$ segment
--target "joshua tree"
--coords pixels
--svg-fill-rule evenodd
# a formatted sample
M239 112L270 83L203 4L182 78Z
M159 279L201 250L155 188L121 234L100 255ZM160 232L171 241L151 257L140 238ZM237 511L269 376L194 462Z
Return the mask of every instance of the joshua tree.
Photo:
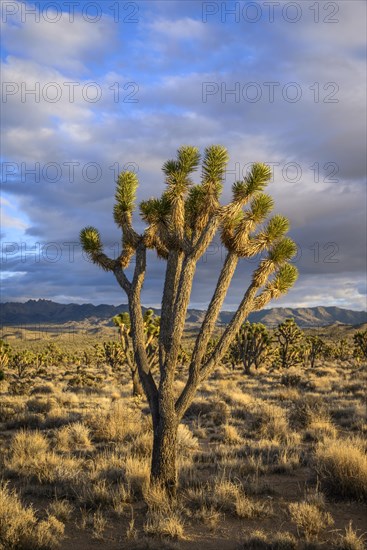
M133 396L142 396L144 392L140 379L137 364L134 359L131 342L131 325L129 312L124 312L113 317L113 322L118 328L123 356L131 372L133 385ZM148 308L143 317L144 327L146 352L150 368L150 370L157 361L158 355L158 340L160 325L160 317L156 316L152 310Z
M354 334L353 338L355 350L355 355L364 359L367 359L367 330L363 331L359 331Z
M325 342L319 336L315 335L314 336L310 336L306 338L307 348L307 356L310 363L310 367L314 369L316 359L323 353L325 346Z
M277 366L284 368L289 368L301 364L303 360L300 344L301 344L303 337L303 333L299 328L293 319L286 319L283 323L279 324L277 329L275 332L275 336L279 343L278 352L278 356L275 362Z
M178 150L176 159L167 161L163 166L167 188L160 198L152 198L140 204L140 214L148 226L142 234L138 234L131 225L138 182L136 174L124 171L118 176L113 217L122 232L122 252L116 260L111 259L104 254L100 234L94 227L86 227L81 232L81 244L92 261L107 271L111 271L126 294L128 299L134 354L141 382L149 404L153 427L153 444L151 468L151 481L160 483L171 493L175 492L177 480L176 463L177 433L178 425L191 402L200 383L207 378L226 352L232 340L251 311L260 309L292 287L297 277L297 269L288 262L297 251L294 242L285 236L289 228L289 221L281 215L274 215L265 225L258 228L267 218L273 207L273 199L262 192L271 177L271 169L264 164L256 163L244 180L235 182L232 187L232 200L225 206L219 202L228 156L225 147L214 145L206 149L202 164L201 183L194 185L189 175L198 168L200 161L199 149L191 146L183 146ZM186 384L176 400L175 378L181 341L197 263L218 232L227 251L214 292L192 350ZM152 373L147 354L141 300L141 292L146 272L146 250L155 249L158 257L166 261L166 273L162 300L159 342L159 378ZM259 263L233 317L208 358L206 350L239 259L256 255L264 251L268 252ZM130 280L126 274L126 269L135 254L135 266Z
M248 321L241 326L241 327L230 347L231 357L234 364L242 363L246 374L251 374L251 367L253 364L257 370L265 355L271 340L266 328L262 323L249 323Z

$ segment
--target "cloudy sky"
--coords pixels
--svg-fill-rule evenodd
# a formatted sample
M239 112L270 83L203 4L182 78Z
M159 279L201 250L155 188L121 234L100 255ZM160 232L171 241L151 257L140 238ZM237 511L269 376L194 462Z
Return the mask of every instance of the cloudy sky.
M293 291L273 305L297 307L331 305L362 310L366 308L366 160L366 103L365 40L366 3L362 0L277 2L273 1L212 2L163 0L105 2L73 1L22 2L2 0L2 196L1 201L2 275L2 302L44 298L62 302L122 303L126 301L112 275L93 266L82 255L77 235L84 225L95 225L101 230L108 255L118 254L120 235L111 218L116 174L125 167L137 172L140 180L139 199L159 194L164 188L161 166L183 144L197 145L202 149L215 142L227 146L230 156L223 200L228 199L231 182L242 178L252 161L271 163L274 177L267 191L275 197L277 211L291 218L291 235L299 246L295 261L301 275ZM216 240L199 263L191 305L203 309L209 300L224 253ZM143 298L146 305L159 306L165 265L151 254ZM224 305L233 310L247 287L254 262L242 261Z

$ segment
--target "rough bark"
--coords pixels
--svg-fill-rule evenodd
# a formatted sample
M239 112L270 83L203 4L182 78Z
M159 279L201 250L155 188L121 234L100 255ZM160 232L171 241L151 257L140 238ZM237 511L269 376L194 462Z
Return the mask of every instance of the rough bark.
M177 433L178 425L176 417L163 417L159 416L156 418L153 417L153 433L154 431L151 470L151 482L159 484L164 487L170 496L175 496L177 484L177 470L176 466L177 452Z
M132 372L133 391L132 395L135 397L140 397L144 395L144 391L142 385L140 381L139 373L137 368L130 372Z

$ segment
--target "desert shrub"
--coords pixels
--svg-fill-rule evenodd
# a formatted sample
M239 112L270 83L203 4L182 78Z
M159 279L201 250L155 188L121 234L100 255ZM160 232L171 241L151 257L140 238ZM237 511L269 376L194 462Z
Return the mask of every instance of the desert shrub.
M315 469L319 477L321 484L325 491L337 497L358 499L367 501L367 458L364 440L357 438L349 438L345 440L339 439L329 439L319 443L316 448L315 453Z
M287 440L290 431L289 428L285 410L279 406L266 403L261 403L253 410L253 429L261 438L268 439L273 439L281 441Z
M55 517L51 515L44 520L38 521L33 508L23 506L18 496L14 491L10 491L6 485L2 484L0 487L0 547L9 550L49 550L57 547L63 537L64 529L64 525Z
M33 413L46 414L50 412L57 404L55 400L49 399L44 399L36 397L28 400L26 404L26 407L29 412Z
M62 451L73 451L77 449L81 449L88 450L92 448L92 444L90 438L90 432L87 426L86 426L80 422L77 422L63 427L59 430L56 433L57 448Z
M294 402L293 406L291 408L289 417L291 425L295 428L299 429L303 429L309 426L311 422L317 419L329 419L327 408L323 399L319 397L311 396L304 396Z
M289 510L292 520L296 525L299 532L304 536L307 541L317 540L322 531L333 524L334 522L330 514L321 509L317 505L306 502L297 502L289 504Z
M143 494L144 489L148 486L149 482L150 472L149 468L150 466L149 461L133 455L127 457L125 465L125 474L126 480L131 488L132 493L139 497Z
M85 420L91 429L96 440L105 441L111 441L122 442L128 437L132 436L136 437L141 429L141 416L139 412L126 409L120 402L114 402L107 413L99 411L98 413Z
M286 373L281 376L280 381L281 384L287 387L298 387L304 379L303 375L292 373Z
M172 511L169 512L160 510L148 511L147 519L143 528L144 532L152 536L165 537L172 539L184 539L184 526L182 518L176 512Z
M352 522L350 522L348 528L345 529L345 534L339 535L333 545L334 550L365 550L364 536L359 536L354 530L352 526Z
M21 430L15 434L11 443L9 454L5 461L5 465L9 474L18 476L20 475L26 478L35 478L41 483L50 483L72 481L78 477L80 468L77 460L65 457L59 457L49 449L49 442L43 434L37 431L31 432L25 430Z
M55 392L55 388L52 382L45 382L47 383L42 383L34 386L31 392L32 395L37 394L42 394L47 395L56 393Z
M201 420L206 421L210 421L219 426L220 425L227 423L230 416L230 409L226 402L222 400L218 399L213 399L209 401L207 400L197 400L192 403L188 409L185 414L186 417L200 417Z

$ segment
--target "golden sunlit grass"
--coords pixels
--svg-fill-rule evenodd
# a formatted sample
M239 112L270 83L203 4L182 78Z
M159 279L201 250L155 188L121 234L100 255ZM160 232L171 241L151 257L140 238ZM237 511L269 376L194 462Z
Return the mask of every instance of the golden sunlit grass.
M18 496L14 491L10 491L6 485L2 484L0 487L0 547L9 550L49 550L57 547L63 537L64 531L64 524L51 514L45 520L37 520L35 512L32 507L24 507L20 501Z
M318 444L315 453L315 468L318 474L320 481L327 492L335 496L340 496L346 498L352 498L367 501L367 465L366 442L360 438L355 437L344 440L340 439L328 439Z
M199 391L178 429L178 475L180 483L176 497L172 502L160 487L149 486L152 443L152 426L145 400L132 399L129 372L116 373L105 367L88 366L89 374L104 372L103 380L91 387L69 385L75 374L72 364L65 369L51 366L46 375L36 377L27 395L10 395L6 380L1 387L0 416L1 428L0 476L10 484L1 488L0 525L9 524L9 528L0 528L0 548L30 550L54 548L60 540L62 550L77 547L75 532L82 536L86 548L97 546L106 550L115 543L127 549L178 549L182 544L205 550L208 539L213 546L225 537L233 541L233 548L256 549L334 548L340 550L363 550L361 518L366 494L367 473L365 437L367 426L361 389L365 382L363 370L356 372L354 364L328 362L314 370L302 368L297 374L264 369L247 378L240 369L233 370L219 364L214 374ZM61 540L65 523L68 538ZM10 542L14 532L18 542ZM179 386L183 387L184 371Z

